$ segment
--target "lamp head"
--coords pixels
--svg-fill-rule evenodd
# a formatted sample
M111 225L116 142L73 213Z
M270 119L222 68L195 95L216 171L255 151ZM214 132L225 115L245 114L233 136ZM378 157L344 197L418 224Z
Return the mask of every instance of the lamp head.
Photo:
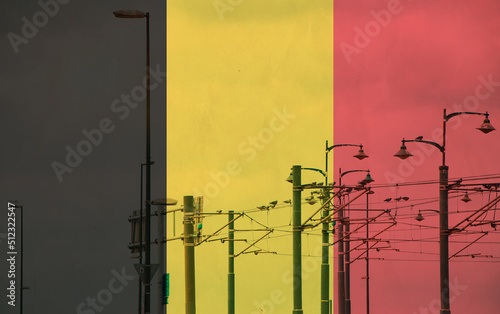
M399 158L401 159L405 159L409 157L414 156L412 154L408 152L405 144L403 139L402 146L401 145L400 149L394 156Z
M287 182L292 183L293 183L293 173L291 172L289 176L286 180Z
M486 134L490 132L495 130L496 129L492 126L488 117L489 117L488 113L486 113L486 116L481 126L478 128L476 128Z
M176 205L178 201L174 199L170 198L157 198L159 199L155 199L152 201L151 202L152 205L156 205L167 206Z
M467 190L464 196L461 200L466 203L471 201L471 199L468 195L468 194Z
M312 195L309 197L304 199L309 203L307 204L313 205L317 202L313 195Z
M120 18L143 18L147 16L147 13L145 13L141 11L130 9L126 10L122 10L114 11L113 13L115 17Z
M375 181L371 176L369 171L368 173L364 179L361 181L364 182L366 184Z
M420 212L419 212L417 216L416 215L415 220L419 221L419 222L424 220L424 218Z
M360 144L360 148L357 154L352 157L354 157L360 160L370 157L363 151L363 146L361 145Z

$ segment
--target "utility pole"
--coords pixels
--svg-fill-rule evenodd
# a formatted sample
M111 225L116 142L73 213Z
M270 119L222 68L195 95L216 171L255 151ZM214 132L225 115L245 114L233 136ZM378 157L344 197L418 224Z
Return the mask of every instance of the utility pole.
M143 169L144 163L141 163L141 167L140 188L140 207L139 230L139 264L143 265L143 215L144 217L143 207L144 203L143 202ZM142 301L143 297L142 288L142 280L139 275L139 281L138 279L139 287L138 292L139 296L138 303L138 314L142 314L142 306L143 302Z
M345 246L344 260L345 266L345 314L351 314L351 310L350 289L350 212L348 207L346 224Z
M303 314L302 303L302 284L301 241L301 234L302 230L301 223L301 193L302 189L301 184L301 165L294 165L292 169L293 185L293 310L293 314Z
M346 314L346 298L345 281L344 260L343 221L344 218L343 213L343 209L340 209L337 216L339 221L338 234L338 280L337 285L339 314ZM328 143L326 150L328 152L334 148L339 147L352 146L360 148L357 154L352 156L360 160L370 157L364 153L362 144L358 145L354 144L338 144L328 147ZM339 168L340 179L339 177L339 186L341 186L341 178L342 174ZM342 197L339 193L339 204L341 205L342 201Z
M446 114L446 109L444 109L443 116L443 137L442 135L443 144L441 145L435 142L423 140L422 137L417 138L414 140L407 140L403 139L400 151L393 156L400 158L405 159L413 155L406 150L405 142L418 142L433 145L441 151L442 155L442 164L439 168L439 200L440 204L439 208L440 232L440 294L441 304L440 314L451 314L449 291L449 238L450 231L448 227L448 166L446 166L446 123L452 118L459 115L484 115L485 119L479 128L476 128L487 135L496 129L491 125L488 112L483 113L475 112L454 112L450 114Z
M150 306L151 286L150 282L151 276L151 216L151 163L152 165L151 156L151 137L150 114L150 46L149 23L149 12L145 13L146 23L146 93L146 167L146 223L145 228L146 235L145 262L147 266L146 268L145 275L148 280L147 284L145 286L145 314L150 314Z
M441 303L441 314L446 314L451 313L450 307L449 290L449 260L448 229L448 166L443 164L439 168L439 185L440 219L440 281Z
M235 283L234 262L234 220L233 222L234 216L234 211L230 210L228 218L229 223L228 246L228 314L235 314Z
M193 221L194 223L194 200L193 196L184 196L184 240L185 262L185 290L186 314L196 314L195 289L195 254L194 247L195 247L193 234L194 230Z
M367 221L366 228L366 313L369 314L370 307L369 304L369 252L369 202L369 194L373 193L373 191L369 191L367 194L366 217Z
M164 206L158 204L157 208L158 230L158 236L157 240L158 248L158 261L160 272L158 276L158 293L157 291L158 299L157 301L158 311L159 314L165 314L164 308L163 295L163 277L165 273L165 254L164 245L163 238L165 233L164 222L166 211L164 214Z
M330 305L329 298L329 234L328 236L329 226L328 221L325 220L322 225L322 252L321 275L321 314L328 314ZM322 205L328 200L329 193L327 188L328 184L328 141L326 141L325 174L325 189L323 189L323 198ZM328 207L324 207L322 213L322 218L328 217Z
M343 222L344 218L343 213L343 209L338 210L338 218L339 222L338 231L338 266L338 301L339 314L346 314L345 307L346 303L345 300L346 296L345 291L345 282L344 259L344 252L343 229ZM339 186L341 186L341 170L339 167ZM342 197L339 193L339 206L342 206Z
M322 222L322 252L321 275L321 314L328 314L330 302L329 301L329 251L329 236L328 232L329 230L329 226L328 222ZM328 215L328 211L325 207L322 212L322 218L327 217ZM324 197L326 197L327 190L325 188L325 193ZM326 200L324 198L323 204Z
M350 215L346 220L346 229L344 253L343 263L339 261L339 265L345 264L345 271L344 286L338 288L343 290L344 296L345 298L339 300L339 304L344 303L344 312L340 312L343 314L351 314L350 285L350 222ZM342 173L339 167L339 184L342 188L341 179L345 174L356 172L369 172L366 176L361 182L363 187L364 185L374 181L370 174L370 170L352 170ZM343 213L342 197L343 196L339 195L340 201L341 210L338 211ZM338 217L342 217L341 224L343 221L343 214ZM342 238L342 235L339 235L339 242ZM350 203L350 200L346 205L347 207ZM339 292L339 297L341 296ZM348 211L348 215L350 214Z

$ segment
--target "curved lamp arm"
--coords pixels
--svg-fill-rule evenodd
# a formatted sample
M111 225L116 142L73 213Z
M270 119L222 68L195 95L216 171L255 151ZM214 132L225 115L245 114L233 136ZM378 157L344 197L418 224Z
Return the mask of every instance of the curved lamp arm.
M349 173L358 172L368 172L369 174L370 170L350 170L345 172L344 172L340 174L340 178Z
M333 148L338 147L345 146L349 146L360 147L361 150L363 147L363 145L362 144L358 145L354 144L337 144L326 148L327 153L328 152L332 150Z
M444 116L444 120L447 121L453 117L456 116L464 114L475 115L482 115L486 116L487 119L489 116L488 112L483 113L473 112L455 112L447 115L446 114L445 112Z
M435 142L419 139L411 140L407 140L403 139L402 141L403 145L405 142L419 142L429 144L434 146L440 150L442 152L446 151L445 150L445 148L437 143Z
M324 176L326 176L326 173L322 170L314 168L300 168L303 170L310 170L314 171L319 172Z

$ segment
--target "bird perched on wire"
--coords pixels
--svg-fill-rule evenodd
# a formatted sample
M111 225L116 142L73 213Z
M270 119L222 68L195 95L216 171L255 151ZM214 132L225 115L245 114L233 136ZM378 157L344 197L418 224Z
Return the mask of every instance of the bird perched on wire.
M388 202L392 200L392 198L387 198L383 200L386 202Z
M461 184L463 180L461 177L460 179L459 179L450 185L450 187L459 187Z
M420 141L423 140L423 136L419 136L415 138L416 141Z

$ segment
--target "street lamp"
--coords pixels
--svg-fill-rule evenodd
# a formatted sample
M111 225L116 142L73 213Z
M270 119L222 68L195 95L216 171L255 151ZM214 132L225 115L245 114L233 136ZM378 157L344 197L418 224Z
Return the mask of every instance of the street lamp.
M421 213L422 212L426 211L438 213L440 212L438 210L428 209L422 209L424 210L419 210L419 211L416 217L415 216L415 220L416 220L420 222L424 220L425 219Z
M412 154L407 151L407 148L405 144L405 140L403 138L402 144L400 149L394 156L404 160L405 159L409 157L414 156Z
M369 251L370 249L369 240L369 196L370 194L374 194L374 193L371 189L367 192L366 205L366 222L367 220L366 229L366 314L369 314L370 310L370 294L369 290L370 284L369 285L370 280L369 271Z
M358 147L360 148L357 154L352 157L354 157L360 160L370 157L364 152L363 147L363 145L362 144L358 145L354 144L336 144L332 146L329 147L328 145L328 141L326 141L326 153L328 157L328 152L337 147L350 146Z
M344 257L342 262L344 265L345 272L344 275L345 276L344 283L344 299L339 298L339 304L344 301L345 305L345 314L351 314L350 285L350 224L349 219L346 224L346 229L345 242L345 246L344 250L345 252ZM342 186L342 177L350 173L361 172L367 172L366 176L361 182L363 186L374 181L370 174L370 170L352 170L341 172L341 169L339 167L339 186ZM343 225L343 221L341 220L339 225ZM339 196L340 200L341 198L340 194ZM340 233L338 237L341 237Z
M466 203L471 201L471 198L469 196L467 191L466 190L465 194L461 200L462 201Z
M146 220L145 231L146 235L145 244L145 261L146 265L145 270L145 303L144 310L145 314L150 314L150 290L151 288L150 283L151 243L151 217L150 219L151 211L151 170L150 119L150 47L149 24L149 12L145 13L137 10L121 10L112 12L116 18L146 18L146 97L146 197L145 201L146 205L146 214L145 212Z
M394 156L404 160L412 155L406 150L405 142L420 142L432 145L439 149L442 154L442 163L439 167L439 193L440 207L439 211L440 215L440 264L440 291L441 307L440 314L450 314L449 279L449 243L448 239L450 232L448 228L448 166L446 166L446 152L445 148L446 142L446 123L452 118L456 116L465 114L470 115L484 115L485 119L478 129L486 134L496 129L491 125L488 112L484 113L470 112L455 112L447 115L444 108L443 121L443 144L441 145L431 141L426 141L420 136L413 140L407 140L403 139L401 149Z
M338 298L339 314L345 314L345 303L339 301L345 299L344 280L345 275L344 270L344 259L343 224L339 223L338 232L339 243L337 248L338 252ZM328 238L327 231L329 227L326 221L323 225L323 231L322 276L322 291L321 293L322 297L321 314L328 314L328 280L323 278L328 277ZM362 160L369 157L363 150L363 145L349 144L336 144L328 147L328 141L326 141L325 171L328 175L328 153L336 147L359 147L359 152L352 157ZM343 220L343 210L338 211L338 218L340 222ZM323 218L329 214L326 211L322 211ZM325 183L327 185L328 178L326 174ZM334 268L331 273L335 273Z

